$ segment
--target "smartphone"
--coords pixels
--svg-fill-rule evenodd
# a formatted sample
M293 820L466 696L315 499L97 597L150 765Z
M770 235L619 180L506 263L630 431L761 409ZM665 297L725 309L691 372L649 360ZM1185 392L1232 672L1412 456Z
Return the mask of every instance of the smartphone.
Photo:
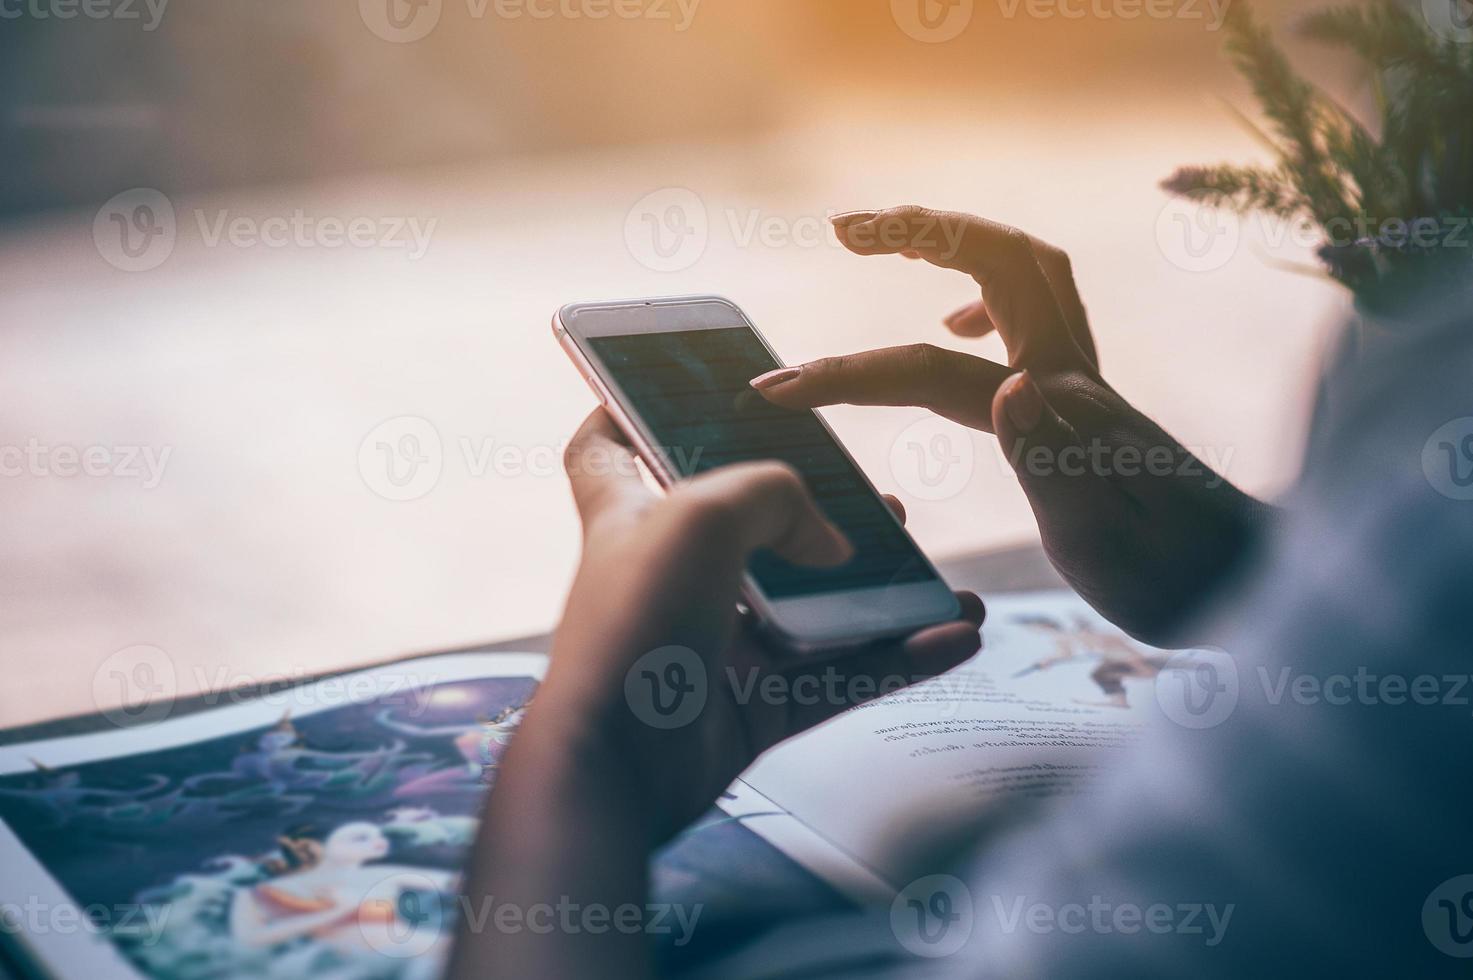
M749 386L750 379L783 366L748 318L733 302L717 297L683 297L569 305L554 317L555 336L660 483L668 487L722 465L777 459L800 472L821 510L851 540L856 554L846 565L830 569L799 568L764 550L751 558L743 588L744 602L785 646L806 651L896 636L959 617L960 607L954 595L823 420L812 410L790 410L772 404Z

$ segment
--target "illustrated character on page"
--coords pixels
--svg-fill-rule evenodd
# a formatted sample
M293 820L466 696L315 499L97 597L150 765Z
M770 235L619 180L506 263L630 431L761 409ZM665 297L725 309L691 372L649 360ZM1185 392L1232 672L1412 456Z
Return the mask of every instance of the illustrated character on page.
M1054 653L1014 675L1019 678L1046 671L1060 664L1080 659L1098 659L1099 663L1089 676L1106 698L1102 701L1075 700L1079 704L1126 709L1131 707L1124 682L1128 679L1153 680L1170 660L1170 654L1144 650L1125 637L1104 631L1080 617L1076 617L1071 628L1051 617L1040 615L1019 616L1013 621L1050 636L1054 644Z

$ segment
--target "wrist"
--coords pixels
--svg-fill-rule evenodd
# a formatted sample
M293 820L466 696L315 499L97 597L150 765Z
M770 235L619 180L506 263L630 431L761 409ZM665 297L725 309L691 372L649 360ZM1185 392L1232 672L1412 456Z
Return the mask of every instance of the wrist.
M1279 509L1233 487L1234 500L1228 515L1216 522L1216 530L1210 535L1217 558L1213 566L1199 578L1197 593L1184 607L1181 616L1165 639L1170 646L1200 645L1221 645L1227 638L1223 635L1226 625L1218 614L1225 600L1241 587L1245 577L1258 563L1265 543L1272 535L1280 514Z
M640 828L652 847L662 834L658 808L639 765L649 747L638 745L628 720L631 716L622 698L622 684L618 686L618 701L569 688L549 679L540 691L508 754L507 765L529 773L561 799L576 799L583 814L597 813L603 820L617 813L623 826Z

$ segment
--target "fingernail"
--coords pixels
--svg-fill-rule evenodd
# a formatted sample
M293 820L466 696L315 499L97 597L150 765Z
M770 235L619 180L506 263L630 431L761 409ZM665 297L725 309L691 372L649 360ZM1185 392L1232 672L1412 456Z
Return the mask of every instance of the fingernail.
M753 379L749 382L750 386L759 391L773 388L796 379L801 373L801 367L790 367L772 371Z
M1008 383L1008 389L1004 397L1004 408L1012 424L1024 435L1031 433L1038 425L1041 420L1045 406L1042 396L1033 381L1025 372L1015 375Z
M861 210L842 213L831 216L830 221L837 226L843 227L851 224L870 221L876 217L879 212Z

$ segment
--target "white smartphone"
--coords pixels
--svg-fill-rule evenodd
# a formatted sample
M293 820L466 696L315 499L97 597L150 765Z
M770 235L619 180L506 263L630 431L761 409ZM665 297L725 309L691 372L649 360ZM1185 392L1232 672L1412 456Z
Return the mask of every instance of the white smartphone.
M667 487L719 466L757 460L778 460L791 465L804 477L819 507L847 536L857 551L851 561L835 569L810 569L791 565L769 552L758 552L749 564L743 600L782 643L797 650L814 650L900 635L957 618L961 609L954 595L817 412L776 407L749 386L750 379L783 366L741 309L719 297L681 297L569 305L553 318L556 337L657 479Z

